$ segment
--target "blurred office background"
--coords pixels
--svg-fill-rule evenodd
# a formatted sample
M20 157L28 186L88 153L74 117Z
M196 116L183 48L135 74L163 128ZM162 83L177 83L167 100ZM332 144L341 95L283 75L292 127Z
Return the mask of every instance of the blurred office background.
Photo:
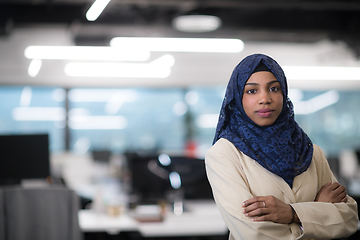
M211 146L219 112L227 83L233 69L239 61L249 54L262 53L272 56L283 67L288 78L290 97L294 104L296 120L314 142L323 149L335 174L353 196L360 196L360 173L359 169L360 139L360 7L359 1L343 0L324 1L282 0L277 1L261 0L252 1L240 0L118 0L104 1L82 0L0 0L0 135L49 134L49 154L51 173L54 179L59 178L91 203L100 191L129 192L133 174L129 173L134 156L148 157L169 156L203 159L206 151ZM172 43L168 46L163 41L158 44L141 42L149 39L160 41L164 38L230 40L224 43ZM94 16L88 11L95 3L104 7ZM136 201L123 196L115 200L127 202Z

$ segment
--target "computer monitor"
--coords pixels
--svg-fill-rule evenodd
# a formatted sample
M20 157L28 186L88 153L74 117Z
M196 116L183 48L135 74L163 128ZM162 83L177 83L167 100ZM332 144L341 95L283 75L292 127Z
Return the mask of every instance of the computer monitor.
M170 187L168 178L163 176L159 176L159 174L155 174L149 169L149 165L155 163L157 167L156 156L142 156L135 154L126 154L127 158L131 177L131 194L137 197L136 202L141 203L156 203L159 199L163 199L165 197L165 193Z
M176 190L170 180L170 174L174 173L180 178L180 186L178 190L182 191L184 199L200 200L201 199L213 199L211 188L206 175L204 159L191 158L180 156L169 157L171 161L166 164L162 164L159 160L159 156L141 156L134 154L127 156L132 179L131 189L133 194L137 195L140 203L155 202L160 199L165 199L168 193Z
M48 134L27 134L25 135L0 135L0 144L1 148L0 155L0 185L17 184L21 183L22 180L27 179L45 179L50 176L49 151L49 139Z
M180 176L181 184L181 188L184 195L184 199L213 199L212 191L206 175L205 164L204 159L186 157L182 156L170 156L171 162L168 166L162 166L170 172L176 173Z

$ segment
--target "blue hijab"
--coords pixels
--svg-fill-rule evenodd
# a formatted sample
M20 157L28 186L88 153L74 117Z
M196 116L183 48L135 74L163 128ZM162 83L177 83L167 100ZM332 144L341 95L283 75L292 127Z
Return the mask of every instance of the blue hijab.
M258 162L261 166L284 179L288 184L292 188L294 178L308 169L312 160L313 150L313 145L310 139L295 121L292 102L288 97L288 92L287 81L283 71L279 64L273 59L268 56L261 54L254 54L243 59L234 69L227 87L225 97L222 105L213 144L220 138L224 138L233 143L235 147L251 158ZM259 64L264 64L274 75L280 83L283 94L283 108L277 120L271 126L260 126L254 123L246 114L243 108L242 99L244 88L246 82Z

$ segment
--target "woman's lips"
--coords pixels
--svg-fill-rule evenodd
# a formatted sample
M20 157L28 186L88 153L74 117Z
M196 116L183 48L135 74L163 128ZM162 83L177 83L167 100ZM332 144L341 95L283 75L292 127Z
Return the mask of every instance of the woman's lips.
M270 117L270 116L273 112L273 110L269 109L260 109L255 112L261 117L266 117L264 118L269 117Z

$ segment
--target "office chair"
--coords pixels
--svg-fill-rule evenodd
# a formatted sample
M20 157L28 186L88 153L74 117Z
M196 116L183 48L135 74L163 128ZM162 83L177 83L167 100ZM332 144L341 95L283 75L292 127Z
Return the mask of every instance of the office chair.
M23 188L19 186L13 186L11 187L4 187L0 188L0 240L25 240L29 239L44 240L81 240L83 236L80 230L78 219L79 199L74 191L61 187L29 188Z

